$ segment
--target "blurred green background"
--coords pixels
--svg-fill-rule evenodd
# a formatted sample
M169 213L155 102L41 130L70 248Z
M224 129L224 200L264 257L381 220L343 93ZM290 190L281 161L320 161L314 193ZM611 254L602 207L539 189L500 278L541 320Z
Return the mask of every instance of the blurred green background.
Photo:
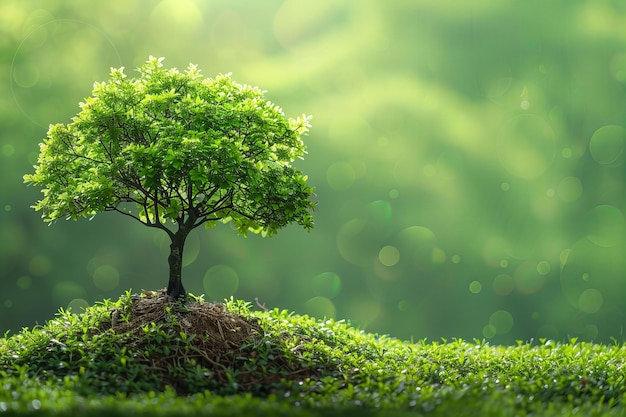
M111 67L125 66L129 75L151 55L165 57L165 66L183 68L195 62L207 77L230 71L237 82L258 85L290 116L313 114L307 159L296 163L316 189L319 207L311 234L291 225L270 239L238 237L228 226L194 231L187 242L184 275L186 289L215 301L231 296L321 317L345 318L364 329L405 339L477 338L500 344L535 338L623 341L626 306L625 172L626 113L626 3L616 0L495 1L413 0L303 1L119 0L92 2L73 0L1 0L0 5L0 237L0 332L14 331L51 319L58 307L79 309L104 298L116 298L125 291L166 287L168 242L164 234L112 213L100 214L91 221L59 222L49 228L30 207L40 196L40 190L23 185L22 175L31 171L49 123L69 122L95 81L105 80Z

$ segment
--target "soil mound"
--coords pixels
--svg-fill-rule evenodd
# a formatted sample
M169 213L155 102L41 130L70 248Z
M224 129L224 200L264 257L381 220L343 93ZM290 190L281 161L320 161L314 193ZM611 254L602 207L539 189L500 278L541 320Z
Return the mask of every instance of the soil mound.
M261 329L257 321L241 317L230 312L220 303L213 303L194 301L187 304L171 301L164 291L143 291L141 295L135 293L131 297L131 304L128 309L128 316L126 321L120 319L124 312L119 310L112 313L111 328L117 333L143 334L145 326L160 324L170 326L171 330L199 336L212 351L218 350L232 350L262 334Z
M134 359L147 365L147 369L165 385L169 385L181 394L196 392L202 387L218 391L236 391L256 389L252 386L267 383L274 378L266 378L244 369L246 363L256 356L256 346L264 335L256 319L239 316L228 311L222 304L197 301L185 303L170 300L164 291L144 291L130 297L130 305L111 311L111 321L104 322L101 331L112 329L115 333L125 337L128 350L133 352ZM190 380L189 374L195 374L196 380Z

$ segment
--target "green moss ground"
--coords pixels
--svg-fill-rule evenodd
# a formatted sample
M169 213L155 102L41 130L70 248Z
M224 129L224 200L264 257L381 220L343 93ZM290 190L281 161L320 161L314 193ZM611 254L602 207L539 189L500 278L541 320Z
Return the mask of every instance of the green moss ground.
M410 343L357 330L342 321L320 321L282 311L254 311L244 302L230 301L223 308L197 299L187 306L171 305L155 295L136 297L127 294L116 301L106 301L78 314L61 311L56 318L43 325L0 339L0 416L25 414L102 416L129 415L193 415L318 416L325 415L435 416L454 415L458 416L563 415L608 416L626 415L626 346L543 341L535 345L520 343L515 346L492 346L480 341L423 342Z

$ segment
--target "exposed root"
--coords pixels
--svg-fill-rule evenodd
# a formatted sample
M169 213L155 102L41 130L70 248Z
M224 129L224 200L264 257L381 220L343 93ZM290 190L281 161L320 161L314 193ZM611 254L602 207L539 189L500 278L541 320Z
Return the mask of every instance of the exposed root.
M128 320L119 319L111 321L111 326L116 333L129 333L138 337L145 333L144 328L153 324L170 324L177 330L187 334L201 336L212 349L224 349L231 350L239 347L246 342L261 334L261 329L256 321L238 316L227 311L221 303L194 302L187 304L171 301L164 291L152 292L144 291L141 296L136 294L131 296L132 303L127 314Z
M215 392L230 393L246 391L261 395L271 392L273 385L283 380L291 380L311 377L320 372L303 365L298 359L298 352L291 352L288 359L280 346L282 340L269 340L264 334L258 322L252 318L239 316L228 311L222 304L195 301L185 304L170 300L164 292L144 292L140 295L131 295L130 305L112 312L110 322L106 320L98 331L112 331L125 337L128 349L134 353L134 359L146 364L151 373L162 382L163 387L170 386L183 395L208 389Z

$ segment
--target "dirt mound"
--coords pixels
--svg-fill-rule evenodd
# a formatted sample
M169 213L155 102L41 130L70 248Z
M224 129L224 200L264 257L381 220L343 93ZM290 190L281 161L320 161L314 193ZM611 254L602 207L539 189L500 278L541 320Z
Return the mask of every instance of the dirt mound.
M181 394L196 392L202 388L214 391L231 391L254 390L277 380L270 375L262 376L249 365L256 358L258 342L263 338L263 332L257 321L252 318L238 316L226 310L222 304L194 301L186 303L172 302L163 291L153 292L144 291L141 295L131 295L129 305L112 311L110 322L105 324L101 331L113 330L117 334L125 336L128 350L133 352L134 359L147 365L150 372L161 380L163 384L172 387Z
M132 295L127 320L121 320L122 311L112 313L111 327L117 333L124 333L143 334L145 326L150 326L154 324L164 324L173 326L174 330L181 331L189 335L198 335L213 349L223 349L230 350L241 347L244 342L249 341L262 333L257 321L244 318L227 311L221 303L213 303L193 301L187 304L171 301L164 291L143 291L141 295L137 294Z

